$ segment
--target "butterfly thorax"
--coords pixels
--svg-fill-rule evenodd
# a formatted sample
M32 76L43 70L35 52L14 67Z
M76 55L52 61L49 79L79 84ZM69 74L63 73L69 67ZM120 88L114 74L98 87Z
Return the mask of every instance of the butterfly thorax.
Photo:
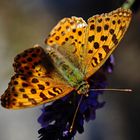
M47 48L46 49L49 56L52 62L52 63L54 66L62 76L71 86L75 88L76 91L80 94L86 94L88 92L89 86L88 82L84 80L84 74L75 66L68 60L54 47L55 48L47 46Z

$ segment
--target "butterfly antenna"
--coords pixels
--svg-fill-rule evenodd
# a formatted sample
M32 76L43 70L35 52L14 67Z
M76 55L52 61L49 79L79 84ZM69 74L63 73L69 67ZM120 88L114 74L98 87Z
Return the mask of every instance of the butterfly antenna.
M76 109L74 115L71 126L70 127L69 133L70 132L71 133L72 132L75 121L77 113L83 98L83 94L82 94L79 101Z
M120 88L116 89L107 88L105 89L90 89L90 91L112 91L123 92L127 93L128 92L132 92L132 89L118 89Z

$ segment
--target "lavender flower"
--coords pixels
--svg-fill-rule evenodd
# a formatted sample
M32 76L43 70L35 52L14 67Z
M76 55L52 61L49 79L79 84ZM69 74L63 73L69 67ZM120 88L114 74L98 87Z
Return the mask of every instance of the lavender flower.
M70 134L70 128L74 115L76 109L78 104L81 97L81 95L79 95L74 91L70 93L66 96L60 99L55 101L50 105L44 105L42 111L42 113L38 120L42 127L38 132L40 135L39 139L42 140L70 140L74 139L74 135L78 132L79 133L83 133L84 131L84 121L86 121L95 120L96 116L96 109L100 108L104 106L105 102L99 102L98 100L98 96L104 92L102 91L97 91L91 90L89 91L89 95L88 97L84 96L81 103L76 116L72 132ZM112 55L102 67L98 72L97 72L89 79L90 89L99 89L97 88L104 89L107 85L105 73L106 75L106 72L112 72L114 63L114 59Z

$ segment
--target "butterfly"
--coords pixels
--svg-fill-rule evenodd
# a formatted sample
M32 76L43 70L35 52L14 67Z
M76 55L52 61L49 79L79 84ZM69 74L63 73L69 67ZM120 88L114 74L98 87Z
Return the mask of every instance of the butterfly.
M37 45L32 48L30 48L19 54L15 57L13 67L14 67L15 75L11 79L9 83L8 87L5 92L1 97L1 105L6 108L13 109L18 109L36 106L42 104L61 98L68 94L74 90L79 94L83 95L87 95L89 88L88 79L104 64L107 59L112 53L124 35L128 27L131 20L132 12L128 9L119 8L109 13L104 13L100 15L95 15L88 19L87 23L81 18L77 17L65 18L59 21L57 25L53 28L48 37L45 41L46 47L43 48Z

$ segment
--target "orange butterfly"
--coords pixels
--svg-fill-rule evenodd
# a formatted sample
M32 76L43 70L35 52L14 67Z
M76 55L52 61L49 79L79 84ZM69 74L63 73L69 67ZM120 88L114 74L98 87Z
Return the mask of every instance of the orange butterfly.
M45 42L47 46L44 49L39 46L35 46L34 48L31 48L16 56L15 61L13 65L16 73L12 78L7 89L1 98L1 103L3 107L14 109L18 109L35 106L55 100L60 98L66 95L71 91L76 90L78 94L82 94L86 95L89 90L89 85L87 79L97 71L104 63L116 47L124 35L129 25L131 18L131 11L127 9L120 8L111 12L94 16L88 19L87 23L81 18L76 17L66 18L62 19L53 29L50 33L49 37Z

